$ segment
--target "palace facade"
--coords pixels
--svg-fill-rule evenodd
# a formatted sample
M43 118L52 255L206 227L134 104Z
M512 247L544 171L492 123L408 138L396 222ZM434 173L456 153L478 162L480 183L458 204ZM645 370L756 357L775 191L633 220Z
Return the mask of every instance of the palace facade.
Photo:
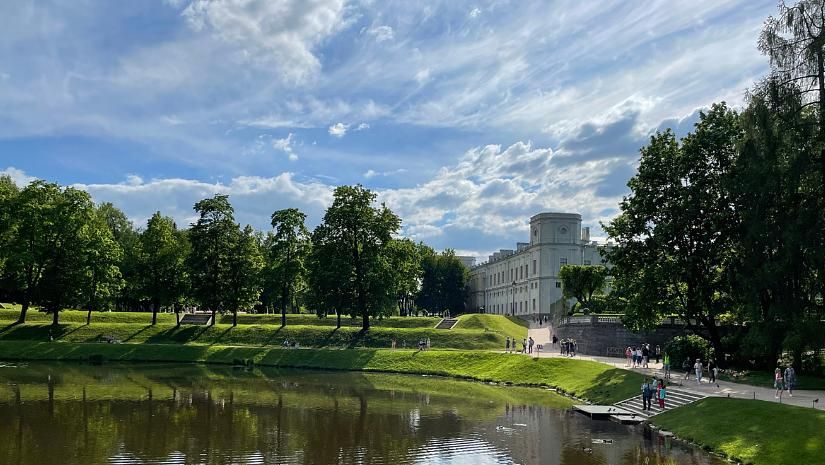
M595 265L604 264L600 250L610 246L590 240L590 227L582 227L581 215L576 213L559 213L549 212L536 215L530 218L529 242L519 242L515 249L503 249L488 257L488 261L471 268L470 273L468 310L500 315L527 315L548 314L563 305L562 282L557 276L562 265Z

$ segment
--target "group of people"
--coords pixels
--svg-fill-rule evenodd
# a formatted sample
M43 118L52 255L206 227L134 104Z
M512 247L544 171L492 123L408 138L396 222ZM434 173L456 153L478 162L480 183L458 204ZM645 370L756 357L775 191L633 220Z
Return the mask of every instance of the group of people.
M560 351L561 354L570 357L575 357L577 348L577 343L575 339L567 338L559 341Z
M778 367L776 368L774 374L774 388L776 389L775 398L779 398L782 394L784 390L787 390L790 397L793 397L793 393L796 383L796 374L794 368L790 365L783 371Z
M662 351L660 346L656 345L654 349L651 349L649 344L645 343L637 347L628 346L625 351L628 366L632 368L649 368L649 362L651 357L655 357L655 361L658 365L662 355Z
M704 371L707 370L708 376L708 383L715 383L717 380L719 368L716 362L712 359L708 360L707 366L704 366L702 360L698 357L692 364L690 358L686 358L683 362L682 367L685 372L685 379L688 379L694 373L697 385L701 384L703 377Z
M654 398L657 400L659 408L664 411L665 407L665 401L667 397L667 390L665 380L660 378L657 382L654 378L645 378L645 379L641 387L642 398L643 402L643 410L652 410L651 403Z
M518 342L515 338L511 338L508 336L505 343L505 353L516 353L533 354L533 351L535 343L532 337L529 337L522 340L521 350L518 349Z

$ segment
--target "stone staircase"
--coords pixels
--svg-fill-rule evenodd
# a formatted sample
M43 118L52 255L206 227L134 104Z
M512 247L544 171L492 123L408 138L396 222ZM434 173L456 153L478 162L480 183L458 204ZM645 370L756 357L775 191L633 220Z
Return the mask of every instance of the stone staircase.
M453 328L458 321L458 319L450 318L445 318L440 321L435 327L435 329L444 329L449 330Z
M643 403L641 394L632 398L614 404L615 406L628 411L642 418L647 419L665 411L680 407L707 397L703 394L670 388L667 389L667 397L665 403L665 410L659 410L658 403L656 399L651 400L652 410L648 411L642 409Z
M211 317L211 313L186 313L180 321L180 325L209 325L212 319Z

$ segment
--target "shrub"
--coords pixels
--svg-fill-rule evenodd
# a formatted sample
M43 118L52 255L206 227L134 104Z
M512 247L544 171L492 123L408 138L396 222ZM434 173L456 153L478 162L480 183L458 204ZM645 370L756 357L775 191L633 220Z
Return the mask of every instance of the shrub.
M685 336L679 336L675 337L665 345L665 350L670 356L672 365L677 366L682 363L685 359L692 361L697 358L701 358L704 364L710 359L714 357L714 351L710 344L704 339L696 335L687 335Z

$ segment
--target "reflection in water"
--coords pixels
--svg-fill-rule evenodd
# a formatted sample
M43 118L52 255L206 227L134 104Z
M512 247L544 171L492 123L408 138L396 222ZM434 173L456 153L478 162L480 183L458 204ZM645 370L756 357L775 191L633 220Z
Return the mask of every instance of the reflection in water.
M469 464L502 463L576 465L611 464L720 464L700 452L676 447L656 437L645 437L641 429L605 422L591 421L568 410L569 401L541 390L496 387L475 383L420 377L351 373L269 372L210 368L201 366L119 366L35 365L0 369L0 463L24 465L59 464L252 464L256 463L349 464L415 464L424 463ZM593 444L593 438L612 439L613 444Z

